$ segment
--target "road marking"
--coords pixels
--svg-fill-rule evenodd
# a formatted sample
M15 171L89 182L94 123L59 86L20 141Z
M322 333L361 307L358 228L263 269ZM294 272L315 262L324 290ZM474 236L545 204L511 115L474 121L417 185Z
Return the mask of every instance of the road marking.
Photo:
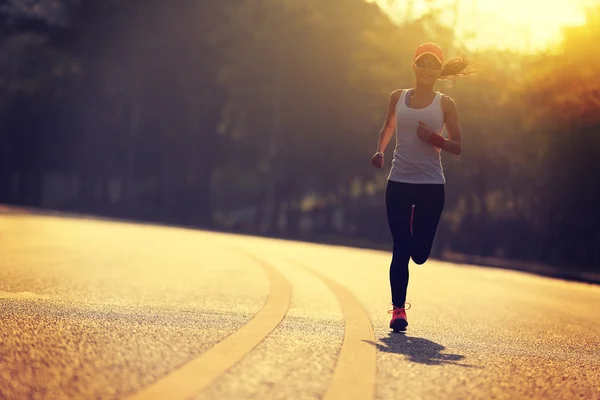
M356 297L344 286L297 262L290 260L290 262L295 264L315 275L325 282L330 289L336 296L342 309L345 321L345 331L343 341L331 384L322 400L356 399L365 400L374 399L376 370L376 348L371 343L376 342L370 318Z
M270 265L259 259L252 257L263 267L267 274L270 282L270 294L262 309L248 323L201 355L170 374L134 395L130 396L128 400L166 399L173 400L188 399L196 395L208 387L238 362L276 328L283 319L290 306L292 288L290 284L283 275Z
M10 292L0 291L0 299L43 299L47 298L47 296L41 295L31 292Z

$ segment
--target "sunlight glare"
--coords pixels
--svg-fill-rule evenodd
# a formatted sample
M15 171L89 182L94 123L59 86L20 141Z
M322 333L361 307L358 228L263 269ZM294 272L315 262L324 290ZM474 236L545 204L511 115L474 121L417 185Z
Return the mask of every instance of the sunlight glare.
M476 37L467 43L469 47L478 48L490 48L490 47L520 51L536 51L551 47L561 41L562 27L585 24L585 7L594 3L599 4L599 0L459 0L458 9L457 30L458 34L473 33ZM405 0L366 0L378 3L393 19L399 22L403 21L409 9ZM454 17L452 11L456 0L436 0L433 4L440 5L449 10L444 21L447 24L453 25ZM414 17L418 17L427 11L428 2L424 0L414 0L410 14Z

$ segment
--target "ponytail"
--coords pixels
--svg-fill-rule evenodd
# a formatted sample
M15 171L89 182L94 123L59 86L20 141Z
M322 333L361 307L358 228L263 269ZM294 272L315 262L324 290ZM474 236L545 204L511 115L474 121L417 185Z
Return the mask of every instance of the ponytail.
M475 71L465 69L470 65L469 61L463 57L453 59L444 64L443 63L440 79L445 79L450 80L454 83L458 76L466 76L471 74Z

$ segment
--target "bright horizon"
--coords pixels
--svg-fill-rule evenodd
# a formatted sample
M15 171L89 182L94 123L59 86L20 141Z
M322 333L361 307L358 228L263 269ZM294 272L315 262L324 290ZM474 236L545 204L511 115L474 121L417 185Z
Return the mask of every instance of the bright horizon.
M457 25L457 31L459 36L469 32L476 33L476 37L464 43L472 50L487 48L496 48L523 52L532 51L538 51L553 47L560 42L562 36L561 29L567 26L581 25L585 23L585 7L591 5L600 4L600 0L459 0L459 7ZM411 0L366 0L380 5L382 9L388 13L393 20L400 22L404 21L407 11L407 5ZM452 24L454 17L452 10L454 6L454 0L437 0L436 4L444 5L448 11L443 18L445 23ZM426 11L426 5L424 0L413 0L412 18L418 17Z

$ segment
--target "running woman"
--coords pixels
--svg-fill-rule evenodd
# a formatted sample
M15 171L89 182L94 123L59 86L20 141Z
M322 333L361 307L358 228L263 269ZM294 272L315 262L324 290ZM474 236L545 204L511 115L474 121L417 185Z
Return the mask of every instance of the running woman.
M380 132L377 151L372 158L372 164L379 169L384 165L384 152L394 132L396 133L396 145L386 187L386 213L393 240L393 251L390 269L390 281L393 307L390 328L396 331L404 331L408 325L406 313L406 298L409 276L409 262L411 258L417 264L423 264L429 257L445 201L445 180L441 159L441 150L459 156L462 150L461 137L456 105L453 99L434 90L435 83L440 79L452 79L464 73L468 63L462 59L455 59L445 63L442 49L434 43L424 43L416 49L412 65L416 82L414 88L396 90L391 93L385 122ZM448 134L447 138L443 137L444 125Z

